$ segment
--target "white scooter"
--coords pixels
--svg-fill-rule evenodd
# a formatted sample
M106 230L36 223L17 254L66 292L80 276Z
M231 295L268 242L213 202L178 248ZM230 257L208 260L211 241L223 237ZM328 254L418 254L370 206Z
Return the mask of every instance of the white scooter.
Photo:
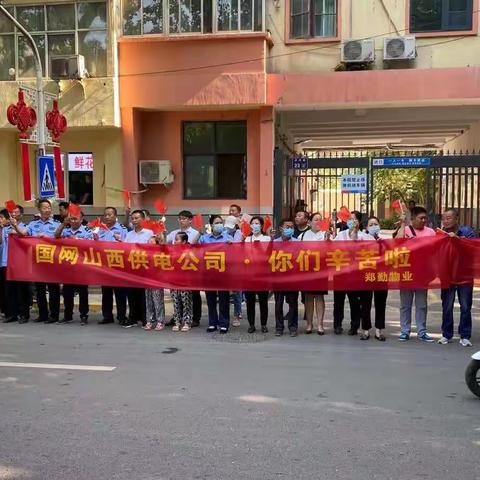
M480 351L479 351L472 355L472 359L467 368L465 372L465 380L468 387L472 393L479 397L480 397Z

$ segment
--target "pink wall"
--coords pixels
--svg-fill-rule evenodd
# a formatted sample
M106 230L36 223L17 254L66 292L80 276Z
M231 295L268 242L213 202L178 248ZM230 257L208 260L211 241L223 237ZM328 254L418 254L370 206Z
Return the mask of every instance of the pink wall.
M258 105L265 104L266 96L265 63L265 33L248 35L237 35L233 37L185 37L167 41L157 36L151 39L123 37L119 43L120 106L138 108L177 108L181 106Z
M169 208L169 213L174 213L181 209L185 208L204 213L211 212L226 211L232 202L240 203L244 209L253 212L257 212L266 208L271 212L273 203L272 174L273 143L272 108L233 111L183 112L148 112L144 111L139 113L137 127L140 131L139 138L139 153L138 160L170 160L175 174L175 180L172 186L166 188L160 185L152 185L147 193L143 195L141 203L146 206L151 205L156 198L162 198ZM182 121L200 121L217 120L247 120L247 199L197 200L183 200L182 145ZM261 140L260 135L265 136L266 140Z
M321 74L290 74L286 75L274 74L267 75L267 104L281 106L311 107L315 105L332 107L351 106L369 104L388 107L395 104L412 105L430 104L447 105L449 101L455 102L464 99L470 104L480 104L480 67L469 67L465 68L387 70L347 72L336 72Z

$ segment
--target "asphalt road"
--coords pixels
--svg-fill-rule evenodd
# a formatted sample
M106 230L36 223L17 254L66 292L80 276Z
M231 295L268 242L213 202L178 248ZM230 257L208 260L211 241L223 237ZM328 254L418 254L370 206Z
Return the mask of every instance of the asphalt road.
M480 479L480 400L468 393L462 375L473 349L464 349L456 343L446 346L422 344L414 340L401 345L394 336L399 333L396 299L389 301L389 337L386 343L331 334L331 322L327 320L327 336L274 337L272 316L269 334L248 335L245 323L225 336L207 334L203 328L186 333L146 332L138 328L126 330L115 325L97 326L93 320L86 328L79 325L0 324L0 362L41 363L115 367L114 371L99 371L0 366L0 479L91 480L235 479L395 479ZM431 292L430 332L438 334L439 299ZM480 347L480 327L472 340ZM330 304L326 319L332 318Z

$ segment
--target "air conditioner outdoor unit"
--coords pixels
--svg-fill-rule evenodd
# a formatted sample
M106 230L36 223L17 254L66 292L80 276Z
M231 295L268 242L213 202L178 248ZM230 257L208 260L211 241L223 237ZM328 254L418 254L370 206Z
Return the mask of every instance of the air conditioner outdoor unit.
M341 61L345 63L356 63L360 62L364 63L369 62L373 62L375 58L375 44L374 39L360 39L358 40L344 40L341 45Z
M50 76L53 80L72 79L80 80L86 77L86 73L84 57L81 55L63 55L59 56L50 56Z
M165 185L173 183L174 179L174 175L171 169L171 162L167 160L147 160L139 162L140 174L140 183L145 184L163 184Z
M416 40L414 36L405 36L403 37L388 37L384 39L384 60L410 60L415 59L416 55Z

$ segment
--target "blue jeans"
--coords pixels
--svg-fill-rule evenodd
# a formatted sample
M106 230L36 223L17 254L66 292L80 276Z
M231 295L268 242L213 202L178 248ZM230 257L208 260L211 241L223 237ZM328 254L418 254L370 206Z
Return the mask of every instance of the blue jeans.
M420 337L427 333L426 327L427 311L427 298L428 290L418 289L416 290L400 290L400 317L401 333L410 335L411 331L412 313L413 302L415 297L415 317L417 328L417 336Z
M471 313L473 293L473 286L469 285L451 285L449 289L442 289L441 293L442 305L442 333L445 338L449 339L453 338L454 324L453 312L455 297L457 293L460 306L460 321L458 329L458 332L461 338L471 339L472 319Z
M240 291L235 291L231 293L231 297L233 301L234 312L234 316L241 317L242 313L242 299L243 293Z
M214 326L222 328L229 328L230 292L228 291L205 291L206 295L208 310L209 326ZM218 298L218 311L217 308L217 296Z

